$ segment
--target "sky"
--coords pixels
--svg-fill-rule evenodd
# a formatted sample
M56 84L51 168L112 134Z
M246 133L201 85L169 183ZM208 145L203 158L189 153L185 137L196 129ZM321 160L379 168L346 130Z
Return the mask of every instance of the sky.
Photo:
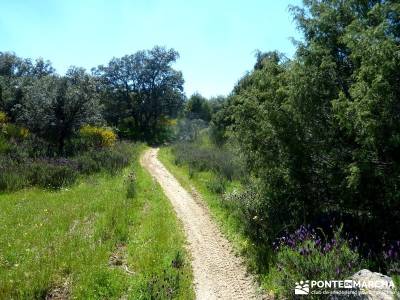
M22 57L49 59L61 75L72 65L83 67L89 70L101 64L106 64L112 58L134 53L139 50L150 49L156 45L173 48L180 53L180 57L174 67L182 71L185 81L185 91L187 95L198 92L207 97L229 94L238 80L254 66L256 50L267 51L277 50L291 57L295 50L290 38L301 39L288 9L288 5L301 5L301 0L104 0L0 0L0 51L11 51Z

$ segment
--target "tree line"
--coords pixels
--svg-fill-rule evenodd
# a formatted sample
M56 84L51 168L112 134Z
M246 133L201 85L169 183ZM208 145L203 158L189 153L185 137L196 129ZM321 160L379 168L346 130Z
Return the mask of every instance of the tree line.
M168 120L175 117L182 107L185 99L183 91L183 78L182 73L174 69L172 65L178 59L179 55L175 50L155 46L152 50L140 51L134 54L112 59L107 65L101 65L92 69L90 73L80 67L70 67L64 76L57 74L50 61L25 59L18 57L14 53L0 52L0 110L6 114L9 121L27 128L30 132L47 141L54 147L54 151L59 155L64 153L66 146L80 128L86 124L108 126L114 127L121 137L156 142L165 138Z

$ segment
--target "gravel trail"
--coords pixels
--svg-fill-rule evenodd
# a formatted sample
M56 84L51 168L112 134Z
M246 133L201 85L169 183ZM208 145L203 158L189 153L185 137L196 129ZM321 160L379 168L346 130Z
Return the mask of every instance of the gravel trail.
M164 166L157 158L158 149L153 148L146 151L141 158L141 163L159 183L172 204L176 212L178 217L183 223L188 243L188 247L192 257L192 265L194 277L194 282L196 298L201 300L222 299L232 300L237 299L261 299L256 290L256 286L252 277L246 273L246 269L241 259L235 255L229 242L222 234L211 218L209 212L198 196L193 197L189 192L184 189L176 179Z

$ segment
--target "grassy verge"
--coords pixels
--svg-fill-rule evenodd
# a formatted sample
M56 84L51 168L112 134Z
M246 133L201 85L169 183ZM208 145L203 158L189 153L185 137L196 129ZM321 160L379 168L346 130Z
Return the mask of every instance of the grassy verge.
M28 189L13 193L0 195L0 299L42 299L50 295L68 295L72 298L85 299L117 299L123 297L130 299L174 298L183 299L194 299L190 264L186 260L183 233L170 204L160 188L146 171L141 168L138 161L139 153L144 150L145 146L134 146L135 161L118 175L114 176L99 174L89 177L69 189L53 192L40 189ZM127 177L134 169L136 180L134 188L127 186Z
M254 246L248 238L244 235L239 219L236 215L235 212L227 208L221 201L221 194L211 191L209 187L209 183L215 180L216 176L213 172L209 171L193 172L187 165L179 166L174 163L175 159L170 147L164 147L160 149L158 156L160 160L185 188L190 191L193 186L202 196L202 197L206 202L214 218L217 222L224 233L233 244L235 248L239 253L247 258L248 265L251 270L255 270L257 261ZM234 189L241 189L241 184L236 181L226 181L226 192L230 192Z

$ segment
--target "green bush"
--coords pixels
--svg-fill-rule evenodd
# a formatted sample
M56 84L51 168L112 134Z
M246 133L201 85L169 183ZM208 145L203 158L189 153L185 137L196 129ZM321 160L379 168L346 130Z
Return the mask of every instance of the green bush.
M27 178L21 174L16 172L1 172L0 175L0 192L5 191L9 192L18 190L28 185Z
M207 182L207 188L212 192L217 194L221 194L225 192L226 188L226 179L220 176L213 176L212 179Z
M29 185L29 180L24 172L25 168L22 168L17 162L12 160L9 156L0 156L0 191L15 191L25 187L25 186Z
M101 171L102 167L101 162L97 161L94 159L92 154L90 153L84 153L74 158L74 160L78 167L79 172L86 175L92 174Z
M110 147L114 145L116 141L117 137L115 133L111 129L92 126L90 125L86 125L81 127L79 131L79 136L82 140L83 143L89 147L94 147L98 148L103 147Z
M30 184L35 185L46 188L55 189L72 185L77 179L79 173L70 166L66 165L58 165L52 164L45 162L35 162L30 165L29 175L28 176Z
M92 150L84 153L74 158L74 161L77 165L78 171L84 174L90 174L98 172L103 170L109 173L114 174L118 171L127 166L133 157L132 148L129 144L125 143L118 143L113 147L104 149Z
M0 154L2 154L9 153L11 148L11 146L3 135L0 134Z
M57 189L71 185L77 180L79 174L83 174L87 175L102 171L114 174L118 171L127 166L133 156L133 147L126 143L119 143L112 147L95 151L94 150L83 153L73 158L50 158L45 154L48 154L48 149L41 150L33 143L36 139L30 136L25 140L21 142L8 142L0 137L0 149L6 149L4 154L0 152L0 191L14 191L29 186L36 186L53 189Z
M175 162L178 164L188 164L190 168L200 171L204 171L209 170L213 171L229 180L242 178L244 170L243 166L235 158L233 154L229 151L221 148L200 146L194 143L178 143L172 148L175 156Z

